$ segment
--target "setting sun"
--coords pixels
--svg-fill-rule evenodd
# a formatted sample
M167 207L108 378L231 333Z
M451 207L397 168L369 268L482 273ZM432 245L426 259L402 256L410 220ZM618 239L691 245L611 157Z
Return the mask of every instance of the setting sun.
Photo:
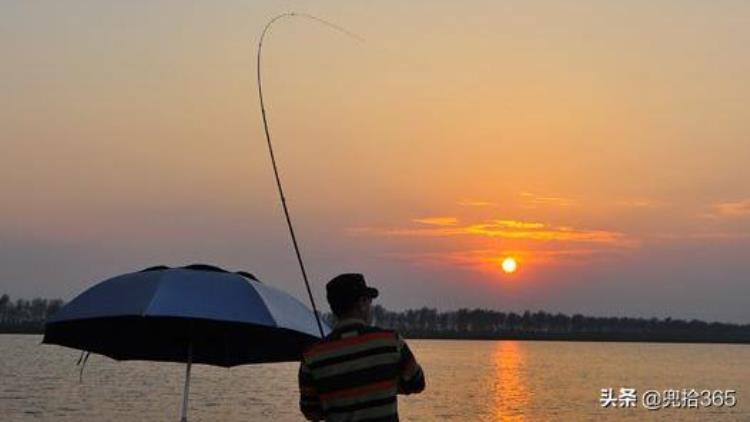
M517 268L517 264L516 260L512 257L507 257L505 258L504 258L501 264L502 270L506 273L511 273L515 272Z

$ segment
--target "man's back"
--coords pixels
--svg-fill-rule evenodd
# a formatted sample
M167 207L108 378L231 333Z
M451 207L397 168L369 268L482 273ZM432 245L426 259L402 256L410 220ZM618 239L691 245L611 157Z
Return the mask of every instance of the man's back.
M418 393L424 389L425 383L423 372L405 342L396 332L368 326L361 320L347 320L339 323L331 334L305 352L300 368L299 379L301 393L300 406L306 417L311 420L322 419L329 421L398 421L396 394Z

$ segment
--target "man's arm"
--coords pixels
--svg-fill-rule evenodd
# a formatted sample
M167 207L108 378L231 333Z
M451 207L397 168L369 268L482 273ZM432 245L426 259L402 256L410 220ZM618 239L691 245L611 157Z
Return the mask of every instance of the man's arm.
M408 394L419 393L423 391L425 387L425 379L423 371L421 367L417 362L413 354L406 343L400 335L398 337L398 347L400 355L400 374L398 386L398 394Z
M312 375L309 369L303 360L300 365L298 376L298 380L300 392L300 409L307 420L314 421L318 421L322 419L322 409L318 395L313 383Z

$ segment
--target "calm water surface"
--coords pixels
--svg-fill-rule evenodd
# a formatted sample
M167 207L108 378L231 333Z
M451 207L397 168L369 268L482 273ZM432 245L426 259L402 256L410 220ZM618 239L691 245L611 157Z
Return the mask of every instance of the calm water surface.
M420 395L401 398L399 404L402 421L461 421L630 420L727 420L750 421L750 346L628 343L584 343L493 341L455 341L411 340L410 344L427 373L428 390ZM76 421L176 421L179 417L185 365L144 362L118 362L92 354L86 367L82 383L78 382L77 360L80 352L55 346L40 345L41 336L0 335L0 421L49 420ZM239 367L227 369L198 365L194 367L190 395L190 421L301 421L297 408L296 364L272 364ZM634 409L602 409L599 403L600 389L630 387L640 390L673 388L737 389L737 405L733 408L644 410L640 404Z

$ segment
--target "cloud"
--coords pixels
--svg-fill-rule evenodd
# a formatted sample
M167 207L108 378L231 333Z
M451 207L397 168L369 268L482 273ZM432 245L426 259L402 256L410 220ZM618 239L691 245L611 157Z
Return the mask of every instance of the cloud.
M423 218L411 220L415 222L426 225L443 226L453 226L458 223L458 219L454 217L429 217L427 218Z
M522 271L529 266L534 267L545 266L551 264L564 264L568 265L589 264L593 262L603 262L621 257L625 251L621 249L611 248L598 249L594 248L575 248L571 249L476 249L434 252L403 252L388 254L389 257L422 266L435 267L433 266L461 267L489 274L498 274L499 265L506 256L512 256L517 260Z
M627 208L644 209L650 209L661 208L667 205L666 203L661 201L645 198L637 198L633 199L628 199L617 201L615 205Z
M492 224L498 227L508 228L513 229L541 229L545 227L545 224L537 222L527 222L516 220L494 220Z
M663 234L653 237L658 240L668 240L666 241L685 240L712 241L729 241L750 239L750 233L736 232L704 232L681 234Z
M750 216L750 199L738 200L740 201L718 203L713 205L714 216L725 217L746 217Z
M572 199L563 197L547 196L542 196L528 192L524 192L520 193L522 205L526 208L535 208L538 206L547 206L568 207L574 205L575 201Z
M457 203L458 205L468 207L486 207L495 205L494 203L486 201L476 200L462 200Z
M462 268L486 274L499 274L499 265L504 256L514 256L522 268L536 268L559 264L577 265L614 259L619 259L641 245L640 240L629 236L619 231L566 224L556 224L535 219L491 218L462 214L415 217L408 222L387 226L365 226L348 228L349 235L387 238L392 252L386 253L387 257L417 265L441 265L454 268ZM568 198L539 196L526 192L521 194L524 204L531 206L540 205L563 207L574 205L574 201ZM461 201L466 206L488 206L483 202L479 205L470 204L471 201Z
M556 226L539 222L504 219L499 219L459 225L457 219L448 217L416 219L412 221L436 227L409 227L379 228L363 227L351 229L349 233L385 236L437 237L464 236L475 236L489 238L521 240L542 241L589 242L598 243L616 243L625 241L625 237L622 233L613 231L579 229L568 226Z
M496 237L508 239L520 239L544 241L566 241L603 242L608 243L617 241L623 237L621 233L602 230L586 230L563 226L558 227L547 225L542 223L502 220L496 220L492 222L479 224L466 227L466 233L489 237Z

